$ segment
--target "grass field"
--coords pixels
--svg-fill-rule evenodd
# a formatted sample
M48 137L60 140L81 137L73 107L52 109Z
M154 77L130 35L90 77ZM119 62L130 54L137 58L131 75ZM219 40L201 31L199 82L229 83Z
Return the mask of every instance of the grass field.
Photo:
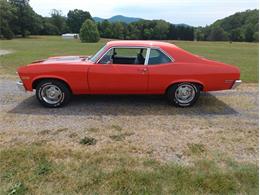
M191 166L185 166L173 163L169 164L161 164L151 159L135 158L128 156L125 144L118 147L105 149L91 154L83 149L75 151L71 149L64 149L54 148L46 145L38 144L36 145L12 147L1 151L0 168L1 183L0 192L2 194L70 194L177 194L258 194L258 166L249 164L239 164L227 159L225 160L221 159L222 167L217 164L217 159L205 160L198 160Z
M1 87L0 100L0 194L20 195L27 194L190 194L259 194L258 139L259 135L258 120L258 83L242 84L238 89L202 95L198 103L192 108L182 109L168 106L163 99L155 97L89 97L76 97L68 106L61 109L48 109L40 107L32 93L18 92L15 85L15 80L7 78L0 78ZM98 43L81 43L77 40L63 40L56 36L38 36L25 39L0 40L0 49L13 51L11 54L0 56L0 76L9 75L14 75L17 67L35 60L58 55L91 55L108 41L103 39ZM249 82L258 82L258 44L253 43L196 42L170 41L183 48L198 55L236 65L240 67L242 72L242 80Z
M109 40L102 39L99 43L81 43L77 40L63 40L59 37L55 36L39 36L35 37L31 37L26 39L2 40L0 42L0 49L2 49L14 51L14 53L2 56L0 56L0 73L5 74L15 74L16 69L19 65L23 65L35 60L46 58L50 56L63 55L92 55ZM213 42L200 42L178 41L168 41L176 44L178 46L191 52L205 57L211 59L233 64L241 68L241 79L246 82L258 82L258 51L259 43L243 43Z

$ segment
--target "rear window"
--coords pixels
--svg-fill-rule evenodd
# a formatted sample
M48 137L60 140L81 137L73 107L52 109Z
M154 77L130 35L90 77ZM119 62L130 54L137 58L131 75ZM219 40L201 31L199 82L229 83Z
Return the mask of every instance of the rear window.
M150 55L148 63L149 65L162 64L168 63L171 62L171 59L165 54L160 50L158 49L151 49Z

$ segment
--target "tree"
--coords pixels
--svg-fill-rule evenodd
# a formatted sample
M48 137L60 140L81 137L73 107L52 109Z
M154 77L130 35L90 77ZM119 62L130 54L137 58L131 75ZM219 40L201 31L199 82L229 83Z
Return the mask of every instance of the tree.
M224 28L219 27L216 27L212 28L208 37L208 40L213 41L224 41L228 40L228 36L226 32L222 29Z
M147 40L152 39L153 33L153 29L151 28L145 28L143 32L143 39Z
M130 23L127 27L127 32L128 32L126 36L126 39L131 40L133 40L140 39L141 33L137 26L137 23Z
M96 25L92 20L88 19L83 23L83 24L80 30L80 38L82 42L98 42L100 40L100 36Z
M68 31L68 28L66 24L66 19L63 15L62 17L62 12L55 9L54 8L51 12L51 16L50 21L53 25L57 27L58 31L58 34L60 34L64 33Z
M244 40L243 33L240 28L238 28L233 30L232 30L229 37L230 37L230 41L243 41Z
M14 34L21 34L23 38L24 37L30 34L30 29L31 31L32 24L34 21L34 12L30 6L29 4L29 0L9 0L10 3L14 10L15 10L14 13L16 17L16 19L11 21L10 22L11 27Z
M86 19L91 19L91 16L89 12L81 10L75 9L74 10L70 10L67 15L67 24L70 30L70 32L75 33L79 33L80 29L82 25Z
M124 25L120 22L116 22L112 24L112 34L113 38L120 39L124 39Z
M100 36L104 38L112 38L113 34L112 29L112 25L108 20L104 20L100 23L98 23L98 29L100 33Z
M7 1L8 0L0 0L0 37L2 37L8 39L12 39L14 35L11 28L9 24L9 22L15 18L15 17L12 12L13 11L11 6L10 5Z
M177 30L177 26L173 24L170 24L168 36L168 39L173 40L177 40L178 39L177 36L178 38Z
M259 32L255 32L254 35L254 40L255 42L259 42Z
M58 30L57 26L53 25L49 20L49 18L45 18L43 24L43 28L41 32L40 33L40 34L45 35L58 35L59 33L59 28Z
M170 27L169 23L163 20L155 20L154 23L155 21L155 25L153 31L154 35L153 38L156 39L162 40L163 39L167 39L167 35L169 31L169 27Z
M242 12L235 13L235 14L220 20L218 20L211 25L198 30L197 28L196 32L196 36L197 40L217 40L218 39L225 40L228 38L232 41L246 41L250 42L259 40L257 38L256 40L256 35L259 31L259 10L255 9L256 10L249 10ZM221 33L219 37L216 32L217 29L220 33ZM222 28L224 30L222 30L218 28ZM203 39L203 35L204 35L204 39Z
M245 32L245 41L250 42L252 42L254 39L254 30L253 25L250 24L246 27Z

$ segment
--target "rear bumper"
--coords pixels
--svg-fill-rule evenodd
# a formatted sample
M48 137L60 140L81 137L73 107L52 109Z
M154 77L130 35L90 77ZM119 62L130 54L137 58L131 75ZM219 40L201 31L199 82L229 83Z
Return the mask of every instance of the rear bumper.
M16 84L19 90L23 91L24 93L26 91L22 81L17 81Z
M234 89L238 87L242 82L241 80L235 80L235 81L232 86L231 89Z

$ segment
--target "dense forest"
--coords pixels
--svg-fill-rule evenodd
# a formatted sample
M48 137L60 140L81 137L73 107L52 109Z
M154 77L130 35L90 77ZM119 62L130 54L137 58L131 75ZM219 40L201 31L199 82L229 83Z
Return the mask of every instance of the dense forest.
M228 41L226 40L237 41L258 41L258 10L253 10L236 14L221 20L216 21L215 23L209 26L196 28L186 25L175 25L163 20L139 20L131 23L117 22L110 22L106 19L96 23L97 28L101 38L126 39L141 39L145 40L149 39L160 40L172 39L177 40L193 40ZM60 11L54 9L51 12L50 17L44 17L36 13L31 7L28 0L0 0L0 37L2 38L11 39L20 36L25 37L31 35L59 35L65 33L79 33L82 25L87 19L94 21L89 12L77 9L69 11L65 17Z
M235 14L220 20L218 20L211 25L210 26L202 27L198 27L195 32L195 38L200 41L206 41L204 40L213 41L239 41L254 42L252 41L258 42L259 34L259 10L254 9L256 10L248 10L244 12L240 12L236 13Z

